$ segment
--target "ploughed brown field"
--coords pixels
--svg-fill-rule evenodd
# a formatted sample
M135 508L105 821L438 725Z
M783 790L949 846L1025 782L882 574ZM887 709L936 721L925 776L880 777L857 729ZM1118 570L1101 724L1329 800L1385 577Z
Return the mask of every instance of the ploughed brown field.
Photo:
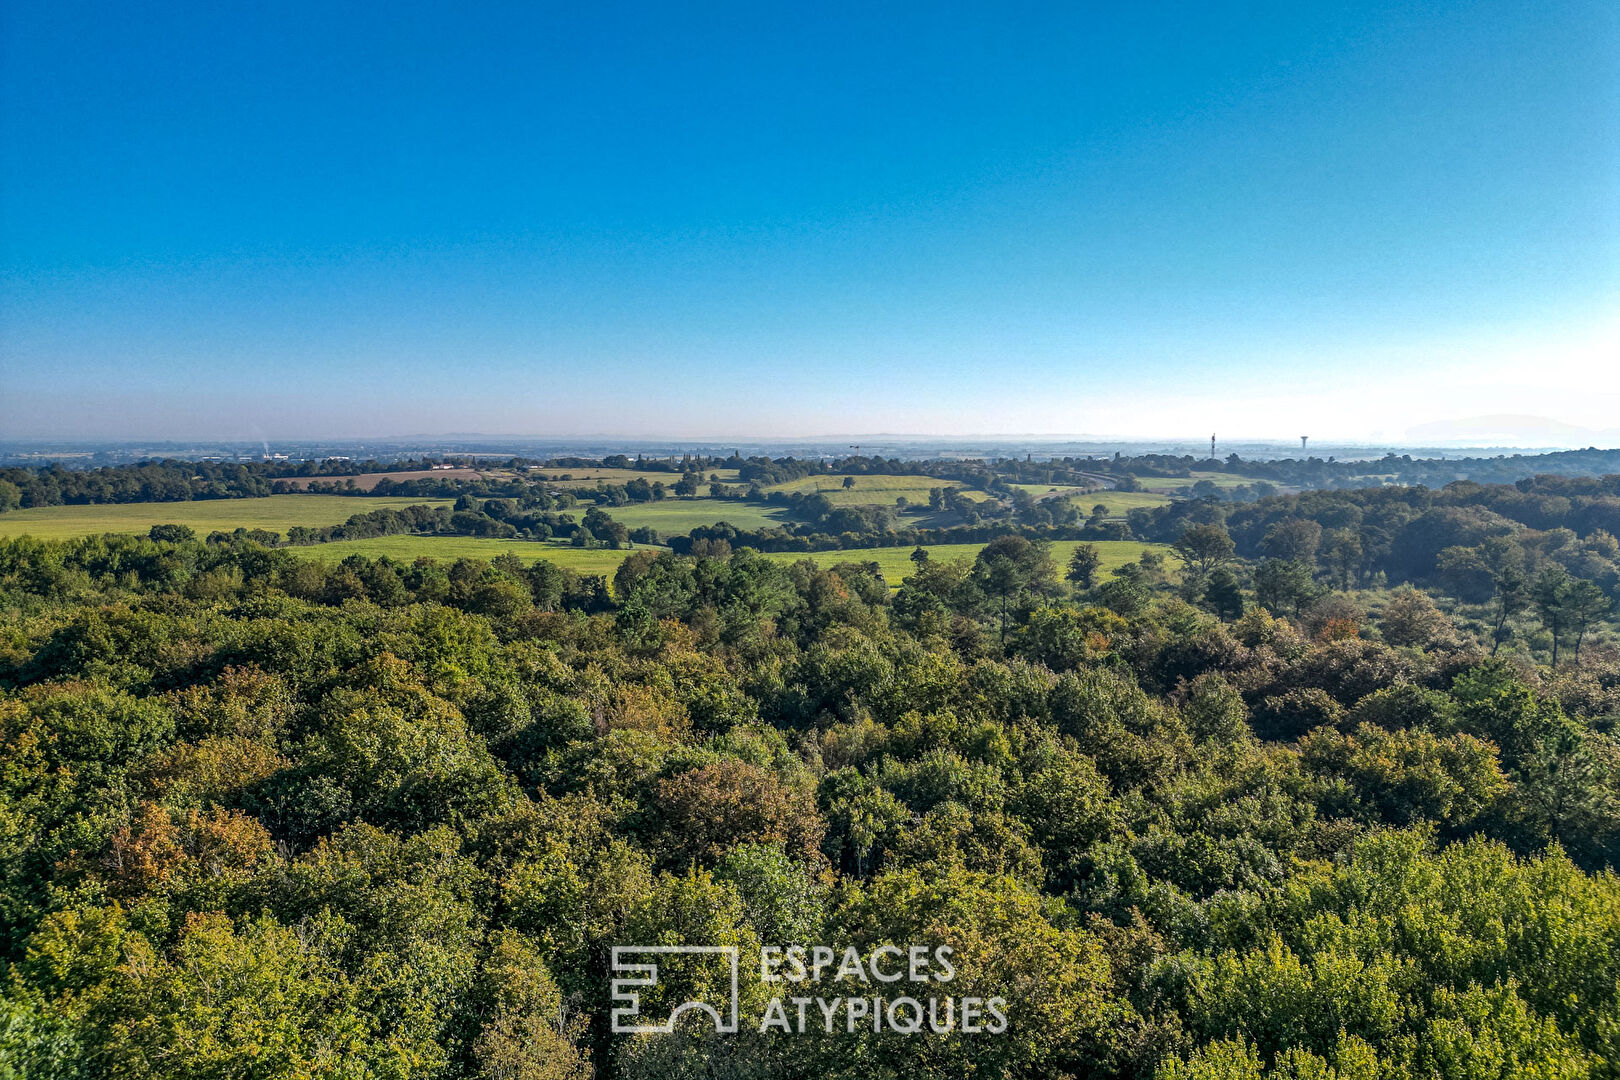
M452 469L422 470L359 474L351 476L322 476L274 478L273 483L286 483L300 490L308 488L312 483L337 483L341 485L347 480L353 480L355 488L370 490L384 479L400 482L427 478L473 480L488 476L505 475L507 470L481 470L470 468L454 468Z

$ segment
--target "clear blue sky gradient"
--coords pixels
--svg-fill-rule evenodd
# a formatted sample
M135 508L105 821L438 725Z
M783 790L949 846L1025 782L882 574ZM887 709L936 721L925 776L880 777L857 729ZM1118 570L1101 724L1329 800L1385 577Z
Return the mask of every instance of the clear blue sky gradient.
M1620 8L1611 3L1250 4L93 4L10 0L0 18L0 436L306 436L468 431L545 434L790 435L875 431L1160 434L1217 427L1247 436L1390 434L1413 422L1485 412L1543 412L1586 425L1620 413L1615 338L1620 287Z

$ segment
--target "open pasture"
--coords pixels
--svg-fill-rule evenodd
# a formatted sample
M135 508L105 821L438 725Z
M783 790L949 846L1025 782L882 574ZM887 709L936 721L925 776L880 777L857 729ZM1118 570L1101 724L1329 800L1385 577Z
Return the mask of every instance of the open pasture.
M467 558L488 560L503 554L513 554L527 562L544 559L564 568L589 574L611 574L632 550L664 550L643 545L621 550L576 548L565 543L453 536L394 535L390 536L283 548L298 557L326 562L336 562L355 554L373 558L388 557L404 562L425 558L446 561Z
M204 538L209 532L259 528L284 534L293 525L315 527L339 524L358 512L423 504L442 505L449 500L298 494L255 499L49 507L0 513L0 536L30 535L44 539L65 539L107 533L145 534L155 524L186 524ZM297 557L335 562L354 554L411 561L423 557L444 560L463 558L489 559L508 552L528 561L544 559L577 572L611 574L630 550L576 548L565 543L452 536L399 535L284 548ZM725 521L744 529L780 524L781 509L752 503L698 497L607 509L630 528L649 525L663 534L685 533L695 526ZM767 557L788 563L808 558L824 566L845 562L876 561L893 587L912 571L911 546L806 552L771 552ZM1138 557L1150 545L1132 541L1096 542L1103 557L1103 573ZM929 545L933 558L974 557L983 544ZM1063 567L1079 540L1052 543L1053 560ZM1164 496L1140 496L1165 501Z
M1095 505L1104 505L1107 517L1122 518L1132 509L1157 507L1169 504L1172 500L1170 496L1157 492L1124 492L1109 490L1087 492L1080 489L1049 485L1021 484L1013 487L1027 491L1036 498L1063 498L1071 500L1082 513L1088 516Z
M836 505L893 505L897 498L904 497L912 504L927 504L931 488L966 488L961 482L924 476L853 475L854 486L846 489L843 484L847 474L817 474L774 486L765 490L807 494L821 493ZM973 491L970 496L986 497L980 492Z
M768 553L768 558L789 562L810 559L819 565L828 566L849 562L876 562L889 585L895 588L915 569L910 557L915 547L852 549L807 553ZM1114 569L1135 560L1146 550L1156 550L1168 554L1168 546L1134 541L1092 541L1098 549L1102 560L1098 574L1101 581ZM931 559L975 558L984 545L977 543L925 545ZM1061 576L1074 550L1082 541L1056 541L1051 544L1052 558Z
M1194 471L1188 478L1160 477L1137 477L1138 484L1147 491L1177 491L1190 488L1201 480L1208 480L1222 488L1230 488L1255 482L1253 478L1231 473L1209 471L1209 472Z
M283 534L294 525L318 527L340 524L353 515L383 509L397 509L412 505L448 505L450 500L406 497L369 497L307 494L291 494L254 498L200 500L177 502L76 505L21 509L0 514L0 536L30 535L43 539L63 539L107 533L145 534L155 524L177 524L189 526L202 538L214 530L263 529Z
M659 501L603 508L614 520L623 523L627 528L652 527L663 536L689 533L693 527L710 525L724 521L739 529L756 529L787 524L786 508L768 506L760 503L706 497L688 498L671 498ZM584 507L571 512L582 514Z
M392 536L285 549L300 557L335 562L353 554L410 561L423 557L445 560L464 558L490 559L507 552L529 561L545 559L561 567L582 573L611 575L631 550L581 549L556 543L459 537ZM915 569L910 557L914 546L900 546L810 552L771 552L765 556L777 562L792 563L807 559L826 567L848 562L876 562L889 585L896 588ZM1104 578L1114 569L1138 558L1145 549L1168 553L1167 546L1133 541L1095 541L1102 559L1099 576ZM927 545L931 559L975 558L983 543ZM1051 544L1052 557L1061 575L1078 541L1058 541ZM633 550L664 550L640 545Z

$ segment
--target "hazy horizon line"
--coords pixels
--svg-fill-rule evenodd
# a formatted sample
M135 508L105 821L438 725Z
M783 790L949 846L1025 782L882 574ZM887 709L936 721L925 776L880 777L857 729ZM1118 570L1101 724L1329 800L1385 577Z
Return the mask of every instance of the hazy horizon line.
M238 446L262 446L268 443L396 443L449 440L463 440L574 443L578 442L690 444L723 447L730 443L769 444L846 444L851 451L862 448L861 440L873 440L874 450L881 441L905 443L1042 441L1052 443L1143 444L1182 443L1203 444L1205 437L1185 434L1134 435L1034 432L855 432L794 435L718 434L691 435L600 432L569 434L505 432L453 431L378 435L234 436L188 435L0 438L0 446L115 446L146 443L165 444L210 443ZM1368 448L1392 447L1540 451L1620 449L1594 443L1556 440L1521 442L1480 439L1444 439L1307 436L1323 447ZM1300 439L1242 435L1222 437L1217 434L1218 453L1220 446L1294 447Z

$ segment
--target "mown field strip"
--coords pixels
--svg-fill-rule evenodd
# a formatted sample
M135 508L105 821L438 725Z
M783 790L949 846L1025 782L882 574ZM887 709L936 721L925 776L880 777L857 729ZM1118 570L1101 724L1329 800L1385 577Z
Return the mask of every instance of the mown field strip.
M353 515L381 509L397 509L412 505L449 505L451 500L413 497L382 497L293 494L253 498L201 500L178 502L77 505L23 509L0 513L0 536L29 535L44 539L63 539L107 533L145 534L154 524L182 524L194 529L201 538L214 530L231 531L236 528L263 529L284 534L293 525L317 527L340 524Z
M392 536L287 549L300 557L336 562L352 554L410 560L421 557L450 560L464 557L486 559L510 552L529 562L543 558L563 567L583 573L611 574L630 550L579 549L563 544L457 537ZM876 562L889 585L896 586L914 570L911 546L811 552L767 552L767 558L785 563L809 559L824 567L846 562ZM1168 551L1167 546L1133 541L1095 541L1102 559L1101 575L1140 557L1144 550ZM978 543L927 545L931 559L973 558L984 545ZM1079 540L1052 542L1052 556L1061 573Z

